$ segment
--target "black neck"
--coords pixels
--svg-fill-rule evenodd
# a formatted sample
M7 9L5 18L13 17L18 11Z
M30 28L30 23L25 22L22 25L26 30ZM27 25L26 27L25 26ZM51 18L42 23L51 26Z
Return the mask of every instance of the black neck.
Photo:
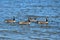
M15 17L13 17L13 20L15 20Z
M46 19L46 23L48 21L47 17Z

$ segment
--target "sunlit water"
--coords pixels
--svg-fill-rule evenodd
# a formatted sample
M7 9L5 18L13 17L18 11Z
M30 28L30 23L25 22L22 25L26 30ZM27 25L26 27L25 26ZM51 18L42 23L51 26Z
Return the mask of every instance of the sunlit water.
M60 4L60 1L58 0L0 0L0 40L60 40L60 6L59 8ZM16 18L16 22L21 21L27 20L27 19L26 15L30 15L43 16L49 16L48 21L50 23L46 24L42 24L32 23L29 25L20 25L17 23L5 23L4 20L7 19L12 19L14 15ZM40 18L40 20L44 20L45 22L45 18ZM55 17L50 17L53 16ZM56 17L57 16L59 17Z

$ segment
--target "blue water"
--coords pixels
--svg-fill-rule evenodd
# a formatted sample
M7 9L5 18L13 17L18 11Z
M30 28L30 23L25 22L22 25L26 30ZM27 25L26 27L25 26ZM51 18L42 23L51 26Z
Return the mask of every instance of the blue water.
M0 0L0 40L60 40L60 0ZM16 22L21 21L27 20L27 19L26 15L31 15L42 16L48 16L48 22L50 22L46 25L47 24L42 24L32 23L29 25L20 25L16 23L5 23L4 20L7 19L12 19L14 15L16 19ZM44 17L39 20L45 20L45 18ZM36 18L38 19L40 18Z

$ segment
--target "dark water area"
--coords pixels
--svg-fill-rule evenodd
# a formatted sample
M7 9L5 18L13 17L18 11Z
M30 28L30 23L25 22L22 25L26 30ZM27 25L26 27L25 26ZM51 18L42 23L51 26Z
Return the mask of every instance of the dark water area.
M0 0L0 40L60 40L60 0ZM40 20L45 21L45 16L48 16L48 24L41 24L33 23L33 22L29 25L19 25L17 22L22 21L28 20L26 19L29 18L25 16L28 15L32 15L39 16L43 16L41 18L37 18L37 20ZM13 16L15 16L16 20L16 23L5 23L4 20L7 19L13 19Z

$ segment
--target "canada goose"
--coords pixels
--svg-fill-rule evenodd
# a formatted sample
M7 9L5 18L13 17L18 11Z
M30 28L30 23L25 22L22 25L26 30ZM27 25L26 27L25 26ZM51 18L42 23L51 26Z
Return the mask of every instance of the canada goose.
M30 18L28 18L28 21L31 22L36 22L37 20Z
M48 22L43 21L39 21L38 24L48 24Z
M30 22L25 22L27 21L23 22L19 22L20 26L22 23L23 25L30 24Z
M15 18L14 16L12 21L12 19L8 19L4 21L8 23L16 22L15 19Z
M48 24L48 19L46 17L46 21L38 21L37 20L38 24Z

